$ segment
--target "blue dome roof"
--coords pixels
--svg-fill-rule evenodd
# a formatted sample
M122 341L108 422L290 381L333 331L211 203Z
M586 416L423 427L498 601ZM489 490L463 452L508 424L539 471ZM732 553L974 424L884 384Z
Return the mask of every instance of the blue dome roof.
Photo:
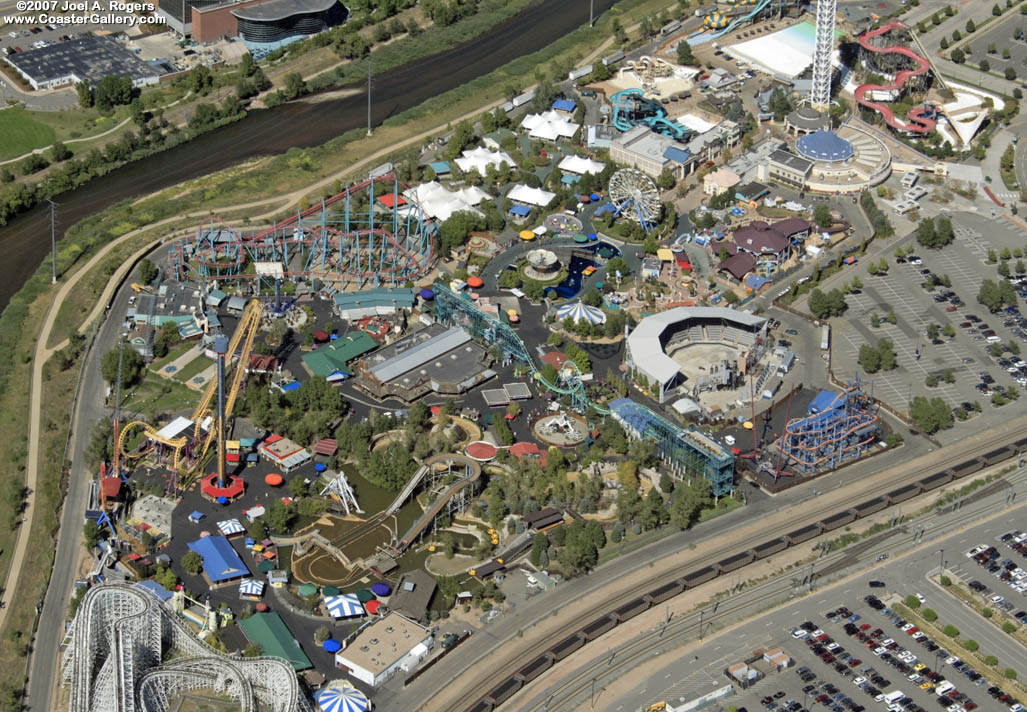
M850 158L855 154L851 143L831 131L820 130L802 137L797 141L797 148L800 154L813 160L820 161L841 161Z

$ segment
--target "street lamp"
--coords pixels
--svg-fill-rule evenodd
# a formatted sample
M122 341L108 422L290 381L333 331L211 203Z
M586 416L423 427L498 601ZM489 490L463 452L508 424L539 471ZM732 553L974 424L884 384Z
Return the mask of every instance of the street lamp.
M944 549L939 549L940 561L939 572L939 576L941 576L943 572L945 563L944 556Z

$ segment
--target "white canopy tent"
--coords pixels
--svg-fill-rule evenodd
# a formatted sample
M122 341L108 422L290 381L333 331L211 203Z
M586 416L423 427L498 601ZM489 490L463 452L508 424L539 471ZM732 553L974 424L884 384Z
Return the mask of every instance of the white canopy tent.
M461 157L454 160L462 171L469 172L473 170L484 176L489 165L500 168L504 163L512 167L516 167L515 163L508 153L499 151L491 151L484 147L480 146L470 150L464 150Z
M525 116L520 125L523 129L527 130L532 138L554 141L559 137L571 138L581 125L568 120L561 114L553 110L549 110L540 114L529 114Z
M559 167L561 171L578 175L591 174L598 174L602 172L605 167L605 163L573 155L568 155L560 162Z
M440 221L446 220L454 213L462 211L472 212L480 216L482 213L474 207L483 200L490 199L489 195L479 188L472 186L465 187L456 191L450 191L436 181L432 181L404 191L403 195L411 201L417 203L426 215Z
M513 187L506 196L516 203L520 203L542 207L549 205L555 197L555 193L550 192L537 188L532 188L523 184L518 184Z

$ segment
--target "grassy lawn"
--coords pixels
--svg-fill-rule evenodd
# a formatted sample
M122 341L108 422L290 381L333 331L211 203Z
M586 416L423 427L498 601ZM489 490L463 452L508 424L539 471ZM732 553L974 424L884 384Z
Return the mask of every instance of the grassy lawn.
M198 393L184 385L158 376L154 376L147 379L135 389L123 405L123 409L151 420L157 415L187 410L195 406L200 397Z
M19 107L12 107L0 111L0 158L6 159L22 155L37 148L49 146L55 142L56 136L54 128L35 119L30 113Z
M173 376L174 380L185 383L214 364L211 360L203 356L199 356L184 366L177 372Z
M169 349L168 353L164 358L156 359L150 363L149 368L151 371L156 372L163 368L165 365L173 362L184 354L196 344L192 341L183 341Z

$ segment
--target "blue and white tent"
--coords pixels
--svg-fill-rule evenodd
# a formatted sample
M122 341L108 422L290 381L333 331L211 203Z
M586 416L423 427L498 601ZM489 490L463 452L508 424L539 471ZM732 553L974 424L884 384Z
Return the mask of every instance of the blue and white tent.
M330 615L335 618L344 618L355 617L364 615L364 608L357 596L354 594L346 594L336 596L326 597L324 600L325 607Z
M220 521L217 525L219 530L225 537L229 537L243 533L245 529L238 519L230 519L228 520Z
M316 698L319 707L322 712L364 712L369 709L370 705L368 698L363 693L356 689L348 686L342 687L330 686L317 693Z
M239 591L239 595L245 597L260 597L263 593L265 584L261 581L253 579L245 579L240 582Z
M582 321L586 321L591 324L596 325L605 323L607 318L605 314L601 309L584 304L580 301L566 304L558 308L557 313L557 317L560 321L569 317L577 323Z

